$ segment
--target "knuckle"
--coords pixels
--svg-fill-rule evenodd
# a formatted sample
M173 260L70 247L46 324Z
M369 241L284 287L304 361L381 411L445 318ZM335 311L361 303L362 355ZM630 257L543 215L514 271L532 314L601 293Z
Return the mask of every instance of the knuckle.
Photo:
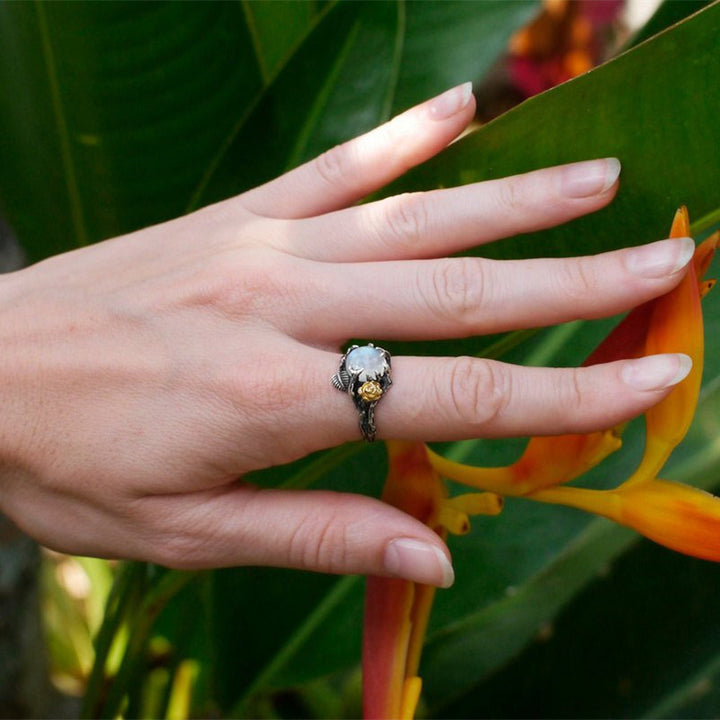
M163 508L163 496L155 496L151 504L147 503L148 498L143 498L147 506L143 513L144 519L136 519L135 525L146 538L142 546L148 548L147 560L171 569L186 570L198 569L207 566L216 550L223 545L224 521L207 523L205 516L198 512L196 507L176 503L172 511Z
M585 393L583 389L582 374L582 370L578 368L570 368L569 372L565 373L566 382L561 384L562 391L562 395L560 399L562 408L572 413L578 413L582 411L585 399Z
M557 286L565 299L575 302L587 302L588 298L593 297L598 291L598 284L592 263L586 258L576 258L571 261L561 261Z
M151 546L147 560L167 568L179 570L190 570L199 568L202 564L199 558L199 545L193 539L181 534L176 535L168 535L156 540Z
M287 413L295 413L308 396L302 382L294 382L289 378L286 359L276 351L269 351L265 353L251 354L252 364L257 370L246 372L236 367L228 369L228 375L221 391L234 399L238 408L246 414L250 413L259 421L264 418L275 419Z
M448 377L449 388L443 389L447 396L439 399L447 401L449 397L449 409L455 417L472 429L480 430L490 424L500 415L507 403L509 396L509 373L502 371L500 363L467 357L459 357L452 361Z
M500 211L507 214L514 213L520 208L521 203L519 183L518 178L509 178L498 181L496 192L496 203Z
M385 204L382 222L382 230L383 236L388 237L393 246L397 245L413 247L417 246L426 233L428 225L428 217L427 202L424 192L400 194L389 199Z
M407 127L403 122L402 116L395 116L378 128L380 141L379 145L395 155L397 155L399 150L402 150L408 139Z
M197 303L208 302L220 310L235 315L258 317L274 312L283 302L291 298L297 288L295 279L297 275L290 266L291 260L279 253L248 253L233 251L228 251L217 256L199 286Z
M470 328L477 320L482 305L485 286L482 262L475 258L462 257L464 258L449 258L433 262L429 288L424 292L426 304L443 319L458 325Z
M292 533L288 547L288 564L293 567L336 573L342 572L345 568L347 543L345 528L332 516L324 516L314 513L303 518Z
M334 187L338 185L346 185L350 179L354 176L355 159L350 144L343 144L331 148L320 155L315 161L315 168L322 181L329 186Z

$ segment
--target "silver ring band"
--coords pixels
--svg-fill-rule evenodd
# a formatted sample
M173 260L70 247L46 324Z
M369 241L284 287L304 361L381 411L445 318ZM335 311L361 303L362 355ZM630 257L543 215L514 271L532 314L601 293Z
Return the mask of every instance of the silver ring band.
M363 438L369 442L374 442L376 435L376 429L374 416L375 406L392 385L391 372L391 355L385 350L370 343L364 346L352 345L341 358L338 371L332 378L332 383L335 388L350 395L359 414L359 424Z

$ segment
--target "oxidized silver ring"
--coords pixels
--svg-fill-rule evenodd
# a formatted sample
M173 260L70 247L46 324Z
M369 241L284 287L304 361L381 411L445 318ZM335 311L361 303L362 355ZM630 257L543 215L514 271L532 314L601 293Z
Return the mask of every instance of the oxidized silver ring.
M364 439L369 442L375 441L376 431L374 416L375 406L392 385L391 372L391 356L387 351L370 343L364 346L352 345L341 358L338 371L332 378L332 385L339 390L348 393L352 399L359 414L360 429Z

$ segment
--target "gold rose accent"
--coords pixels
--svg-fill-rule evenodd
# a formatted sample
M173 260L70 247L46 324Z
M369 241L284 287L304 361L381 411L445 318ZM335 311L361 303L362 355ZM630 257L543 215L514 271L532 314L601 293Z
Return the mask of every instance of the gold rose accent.
M372 402L378 400L383 394L383 390L379 383L375 381L367 381L359 388L358 392L361 398L367 402Z

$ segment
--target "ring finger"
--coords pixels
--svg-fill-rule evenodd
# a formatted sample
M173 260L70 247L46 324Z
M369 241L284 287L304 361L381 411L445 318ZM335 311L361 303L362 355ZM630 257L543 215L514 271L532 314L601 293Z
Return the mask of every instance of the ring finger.
M688 374L691 364L687 355L666 354L576 368L541 368L517 366L491 360L466 357L454 358L397 357L393 359L393 386L376 407L377 438L428 440L455 440L464 438L516 436L589 432L610 427L642 413L665 396L673 386ZM306 402L302 431L296 434L319 448L345 440L359 439L358 415L350 399L332 387L328 376L338 368L338 357L326 352L321 361L316 360L312 377L305 375ZM311 424L307 422L308 415L315 418Z

